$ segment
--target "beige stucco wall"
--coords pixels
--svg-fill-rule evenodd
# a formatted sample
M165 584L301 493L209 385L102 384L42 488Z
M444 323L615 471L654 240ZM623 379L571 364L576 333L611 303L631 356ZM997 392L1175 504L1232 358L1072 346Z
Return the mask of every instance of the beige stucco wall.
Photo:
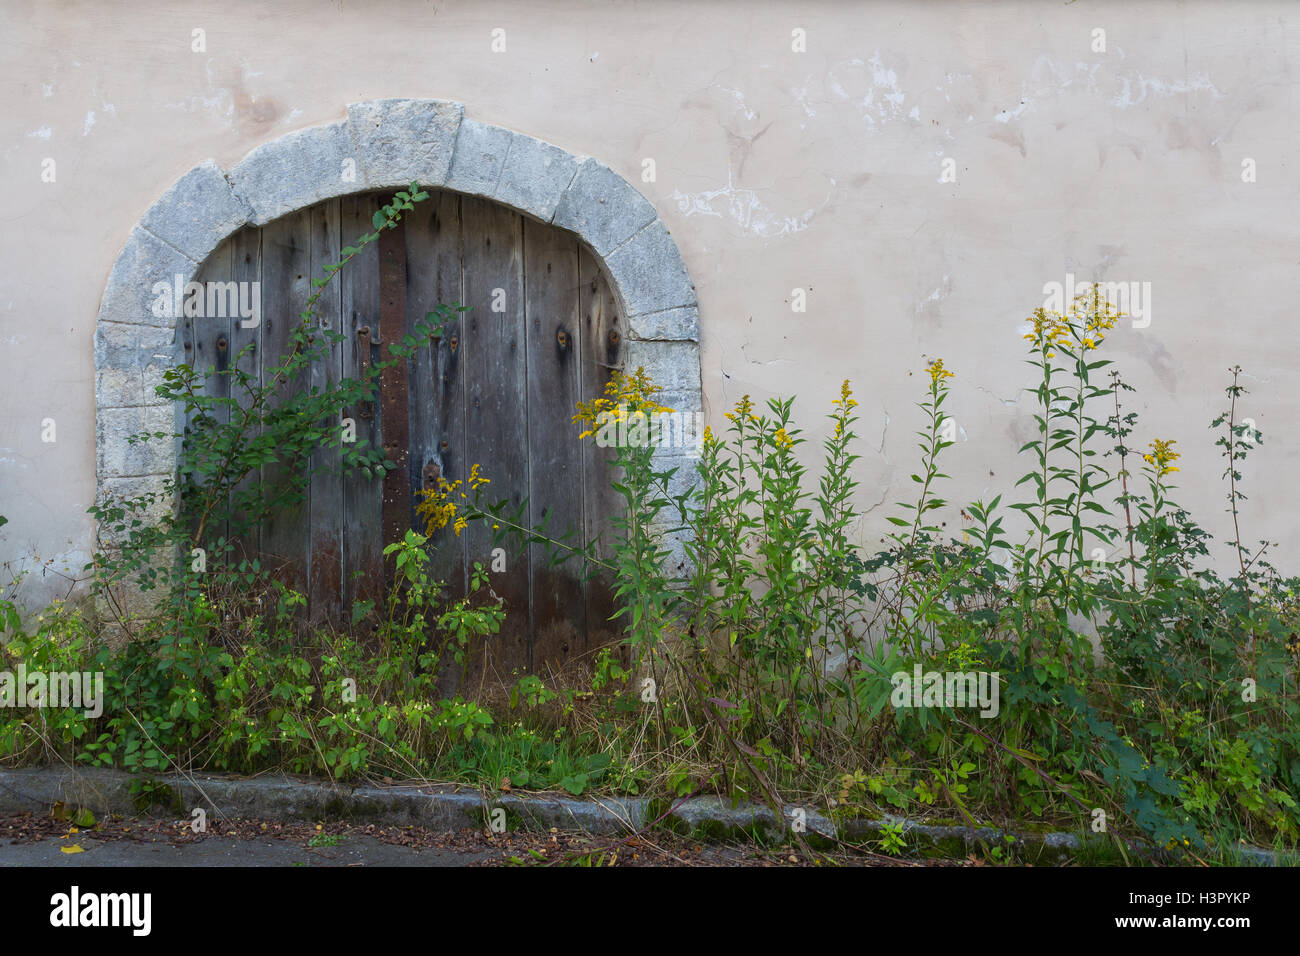
M1252 393L1242 405L1266 436L1246 466L1246 538L1272 538L1283 568L1298 565L1296 341L1293 313L1300 289L1294 77L1298 45L1288 3L820 3L332 3L8 3L0 9L0 221L0 515L0 562L79 572L93 546L87 508L95 494L93 327L105 279L133 224L173 181L207 157L228 168L252 148L294 129L344 118L346 103L391 96L458 99L472 118L536 135L576 154L595 155L639 187L669 226L698 288L705 406L715 424L735 399L793 393L813 451L840 379L852 378L862 405L862 505L875 507L862 538L878 539L888 503L910 494L925 357L941 356L956 373L950 405L960 436L947 461L953 502L1005 492L1028 466L1015 450L1033 435L1020 327L1050 281L1097 279L1151 282L1151 326L1119 329L1107 345L1139 392L1140 438L1176 438L1183 500L1221 540L1230 530L1218 477L1224 468L1205 426L1222 405L1226 366L1240 362ZM54 575L26 582L29 603L63 592L68 582ZM791 289L807 289L807 313L791 312ZM955 159L957 183L940 182L944 158ZM191 52L193 29L206 30L206 52ZM807 52L791 51L794 29L806 30ZM1256 161L1257 182L1241 182L1245 158ZM506 52L491 51L493 28L505 30ZM44 159L56 160L56 182L41 182ZM56 421L56 442L41 441L45 418ZM1094 28L1105 29L1106 53L1093 52ZM642 181L643 159L655 160L656 180Z

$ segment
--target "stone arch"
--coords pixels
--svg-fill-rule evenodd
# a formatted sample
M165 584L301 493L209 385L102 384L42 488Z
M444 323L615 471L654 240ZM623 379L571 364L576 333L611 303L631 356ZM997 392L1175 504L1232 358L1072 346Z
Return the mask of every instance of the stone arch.
M574 234L595 253L620 304L628 332L626 367L642 366L665 390L665 403L685 413L702 411L696 294L677 247L651 203L616 172L593 158L578 156L531 136L465 118L463 104L445 100L385 99L348 105L346 120L298 130L257 147L227 171L210 160L194 167L156 201L131 232L110 273L100 306L95 334L97 495L130 496L159 489L176 468L177 448L164 442L128 443L126 437L145 431L174 431L176 414L153 392L166 369L176 362L176 318L153 315L154 283L189 282L220 243L244 225L259 225L339 195L418 184L489 199ZM678 465L678 482L694 477L694 460L666 448L664 466Z

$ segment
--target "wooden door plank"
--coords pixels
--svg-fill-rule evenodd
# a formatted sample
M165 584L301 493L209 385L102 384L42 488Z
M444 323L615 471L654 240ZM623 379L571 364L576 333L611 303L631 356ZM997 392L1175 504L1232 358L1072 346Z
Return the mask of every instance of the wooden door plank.
M202 394L218 398L227 398L230 394L229 377L222 373L228 368L231 318L229 312L228 284L232 279L232 242L228 239L217 248L202 265L195 279L204 289L199 315L187 317L182 310L179 323L185 359L203 379ZM202 540L196 543L208 552L208 566L212 569L218 558L216 547L229 533L225 513L212 515L204 522ZM229 409L221 405L210 412L211 417L218 425L229 422ZM216 292L211 297L206 293L210 287ZM186 429L188 433L193 425L193 416ZM236 292L235 307L237 312L239 298Z
M188 356L192 343L193 353L190 358L194 368L205 375L204 394L225 398L230 396L229 377L221 373L229 367L230 356L229 345L231 317L228 313L229 300L226 287L233 279L233 240L228 238L206 260L195 280L206 287L211 283L219 284L222 290L211 296L204 294L204 315L184 318L187 339L184 345ZM221 424L229 421L228 408L215 409L214 416ZM236 290L235 301L237 311L238 295ZM216 307L209 312L209 306Z
M572 418L580 393L581 336L578 243L574 237L555 228L524 219L528 450L530 483L529 497L534 526L544 524L546 536L580 546L586 533L583 506L583 453ZM555 563L571 556L560 548L535 543L530 546L531 597L534 639L532 657L534 671L544 675L562 670L571 657L581 657L585 644L586 617L580 562L573 560Z
M402 541L410 525L412 488L409 473L410 451L410 407L408 361L398 361L386 367L381 374L380 395L380 429L386 458L395 465L383 477L382 524L384 546ZM383 361L390 362L394 358L390 347L400 345L407 328L406 303L406 266L405 229L397 228L382 231L378 242L380 277L380 331Z
M257 324L245 327L242 321L234 321L231 328L230 351L235 368L246 377L254 389L261 380L261 326L266 310L261 291L262 259L262 229L254 227L245 227L232 236L232 276L237 283L246 284L250 292L250 303L257 299ZM240 504L241 500L260 492L261 468L254 468L245 478L234 486L231 494L229 528L233 546L232 559L236 565L243 559L254 560L260 555L260 526L250 523L251 511ZM237 382L233 382L234 395L241 411L249 408L252 400L249 390ZM257 434L259 430L250 426L245 430L250 438Z
M344 620L350 622L354 602L382 602L384 581L381 534L382 482L353 469L342 479ZM358 379L367 362L378 359L378 348L371 343L379 326L380 303L378 247L372 243L360 251L340 272L342 327L347 337L342 347L343 375ZM355 245L358 238L372 231L371 217L381 201L373 194L357 194L341 198L341 233L344 244ZM356 442L378 448L380 441L377 400L348 409L347 416L356 425Z
M263 228L262 259L262 292L264 308L261 325L263 385L273 384L272 374L288 353L290 332L298 325L310 291L311 263L311 218L309 210L299 210L269 224ZM264 523L261 538L262 559L276 570L281 581L294 590L306 592L306 568L308 495L303 495L301 500L273 511ZM271 492L303 477L291 473L285 464L279 462L262 467L263 488ZM281 401L307 388L308 376L300 371L276 384L275 399Z
M461 323L458 319L444 327L441 337L425 348L418 349L410 364L410 486L413 491L436 487L439 475L450 482L467 482L469 469L465 461L465 401L461 359ZM437 306L459 303L463 296L461 263L459 195L433 189L429 198L407 214L403 227L406 233L407 327L409 331ZM434 531L429 542L431 577L445 583L448 599L462 598L466 589L465 540L450 526ZM424 521L413 512L418 496L413 494L409 523L423 533Z
M593 254L580 246L579 273L581 287L582 333L581 389L583 401L601 397L612 372L622 366L624 357L624 328L616 300ZM621 512L622 500L611 485L616 448L598 448L590 438L583 442L585 540L597 539L595 556L608 562L613 560L611 518ZM612 594L612 577L602 572L587 578L585 590L587 650L621 641L624 623L609 620L616 608ZM625 663L629 660L629 650L625 646L620 651Z
M342 608L342 508L343 504L339 448L323 445L311 455L311 467L307 562L309 612L314 623L339 620ZM341 329L341 277L334 277L322 290L315 308L319 348L329 350L311 365L310 386L321 390L339 383L342 372L342 343L329 341L328 335ZM310 209L311 243L311 278L325 278L324 266L340 260L340 201L336 199ZM334 431L343 426L336 416L320 423L323 429Z
M492 483L485 488L487 500L505 500L510 511L523 507L520 524L528 528L531 517L525 502L528 496L526 341L524 322L522 223L519 214L487 201L462 196L463 268L465 302L463 347L466 382L466 464L477 464ZM530 665L529 565L527 547L510 538L503 542L505 570L491 574L492 589L505 600L507 617L500 634L491 640L481 673L470 672L470 679L508 680L512 670L527 671ZM471 526L465 533L468 561L493 567L491 529Z

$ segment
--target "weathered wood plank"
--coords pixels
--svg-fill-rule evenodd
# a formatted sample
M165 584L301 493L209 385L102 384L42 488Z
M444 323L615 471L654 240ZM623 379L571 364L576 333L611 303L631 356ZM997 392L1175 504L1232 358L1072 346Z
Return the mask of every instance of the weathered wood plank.
M203 378L202 394L225 399L230 393L229 377L222 373L228 368L230 357L229 348L231 319L228 313L227 285L232 279L232 243L228 240L211 253L194 280L203 285L204 293L198 316L188 316L183 310L178 321L185 359ZM208 551L210 561L216 561L215 547L227 536L228 530L225 514L213 514L204 522L202 540L197 544ZM220 424L229 422L228 408L221 406L212 410L210 417ZM211 298L206 294L209 287L215 291ZM187 426L187 433L193 424L193 416ZM234 307L238 309L238 298L236 294Z
M410 486L414 492L436 487L438 476L451 482L468 480L468 466L465 462L465 399L461 360L461 324L458 320L444 327L442 336L429 347L418 349L410 364ZM402 227L406 233L407 318L409 331L438 305L460 303L463 294L461 264L459 195L444 191L432 191L430 198L408 213ZM453 600L464 595L466 588L465 542L450 526L434 532L429 543L431 577L447 583L447 597ZM423 521L413 513L419 495L413 493L410 524L423 532Z
M381 536L382 482L354 470L345 475L342 482L343 506L344 621L350 621L353 602L382 600L384 579ZM380 350L371 344L379 324L380 306L378 245L369 244L349 262L340 273L342 328L347 337L342 347L343 375L355 379ZM374 195L360 194L341 198L341 232L344 245L355 245L358 238L372 231L371 218L380 201ZM375 402L364 402L346 412L356 427L356 441L376 448L380 442L377 395Z
M309 210L299 210L269 224L263 228L262 259L262 378L264 386L273 383L274 370L287 357L290 333L298 325L310 291L311 263L311 218ZM275 509L263 524L261 542L263 560L276 569L279 577L287 586L301 592L306 588L306 566L308 502L305 495L303 500L291 506ZM262 482L268 492L302 477L291 473L285 464L279 462L262 467ZM307 388L309 375L303 371L281 380L276 387L276 398L281 401Z
M524 319L522 224L519 214L483 200L462 197L463 269L465 302L463 346L465 350L467 465L480 464L482 473L491 480L486 497L493 502L504 500L511 511L523 507L520 524L528 527L531 517L525 502L528 496L526 342ZM503 543L505 568L492 574L492 588L505 600L507 619L499 636L491 640L481 673L470 672L470 678L505 681L514 668L524 672L530 667L531 625L529 610L529 565L527 547L509 538ZM473 526L466 531L468 561L494 567L490 529Z
M525 278L525 305L527 329L527 407L530 502L534 525L545 524L545 535L580 547L585 533L583 506L583 450L572 422L575 403L580 399L581 329L579 310L579 253L577 239L561 231L526 218L524 222ZM533 670L542 674L562 670L571 657L581 656L585 646L586 616L579 561L555 562L571 556L561 548L533 543L530 555L531 593L533 625Z
M387 459L396 465L383 476L382 526L384 546L401 541L410 527L412 488L410 480L410 407L408 361L398 361L386 367L381 374L380 395L380 430ZM407 329L406 300L406 264L405 229L384 229L378 242L380 278L380 329L383 361L390 362L393 358L391 347L399 344Z
M249 377L253 388L261 381L261 324L265 314L265 304L261 292L262 258L262 229L247 227L232 235L232 276L237 283L246 284L250 292L250 302L257 301L258 324L245 327L242 321L234 321L231 328L230 345L231 360L238 371ZM239 505L239 500L257 490L261 479L261 468L255 468L241 481L235 485L231 495L229 529L233 544L232 559L237 565L241 559L255 560L260 554L260 527L250 523L251 513ZM249 409L252 400L250 392L238 383L231 383L240 411ZM255 436L259 430L249 427L249 437Z
M202 267L196 281L205 286L203 316L184 318L186 330L190 337L186 342L186 352L193 345L192 363L194 367L205 374L205 394L224 398L230 395L229 376L222 374L228 368L230 360L229 341L230 325L233 320L229 312L230 301L228 284L233 281L233 242L229 238L215 250ZM228 410L223 407L214 411L214 417L221 423L229 422ZM206 291L210 282L219 286L210 296ZM238 294L236 290L234 305L238 310Z
M586 248L579 248L579 276L581 285L582 345L581 386L583 401L602 396L612 372L623 365L624 353L624 328L615 298L594 257ZM612 464L616 450L612 448L601 449L589 438L583 442L585 541L597 538L596 555L600 560L613 561L613 552L610 543L612 517L620 513L622 499L611 487L614 471ZM587 650L621 641L624 622L608 620L616 609L611 590L612 576L603 572L587 579L585 589ZM623 661L628 661L628 649L623 647Z
M311 474L307 555L309 611L311 620L317 623L340 620L343 599L343 544L341 465L338 448L323 445L311 455ZM341 325L341 277L336 277L323 287L316 308L316 326L320 334L318 345L329 352L313 362L310 372L311 387L322 390L339 383L342 372L342 343L329 341L328 334L339 332ZM324 278L324 265L338 262L340 257L340 200L333 200L311 208L311 278ZM322 429L331 430L341 429L341 421L333 418L321 423Z

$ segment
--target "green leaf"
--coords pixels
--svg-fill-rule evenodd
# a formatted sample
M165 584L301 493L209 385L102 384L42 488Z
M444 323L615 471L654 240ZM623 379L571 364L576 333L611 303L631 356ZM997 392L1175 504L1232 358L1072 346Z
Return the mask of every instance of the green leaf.
M560 786L575 796L580 796L586 788L588 781L587 774L581 772L565 776L560 782Z

